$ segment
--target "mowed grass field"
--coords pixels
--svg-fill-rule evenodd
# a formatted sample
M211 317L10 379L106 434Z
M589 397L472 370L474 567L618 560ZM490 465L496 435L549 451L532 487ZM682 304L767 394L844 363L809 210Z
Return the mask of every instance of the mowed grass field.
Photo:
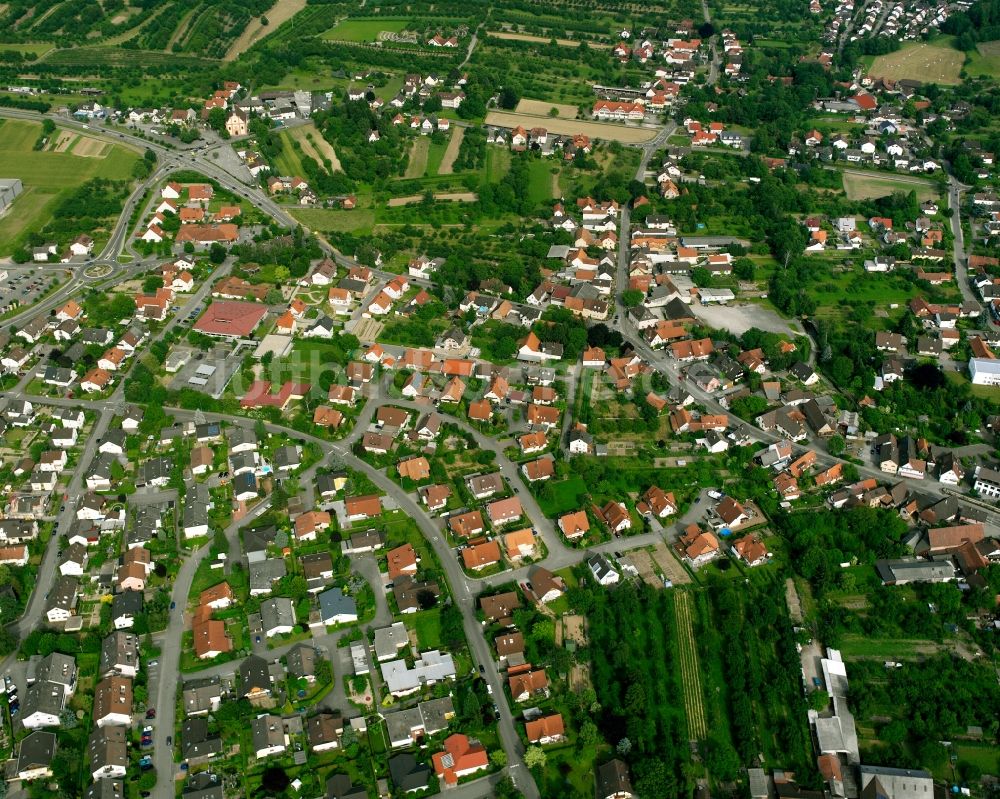
M912 182L880 177L876 175L861 175L853 173L844 173L843 178L844 189L849 199L854 200L860 200L873 199L890 195L894 192L902 191L904 192L915 191L919 201L923 201L937 198L940 194L937 186L929 182Z
M1000 41L978 43L977 51L968 53L968 62L965 67L968 74L973 77L983 76L997 78L1000 74Z
M136 152L118 145L110 145L102 157L96 154L92 142L103 147L103 143L89 138L75 142L72 149L81 149L82 155L71 152L35 151L33 147L41 132L41 124L11 119L0 119L0 176L21 179L24 187L22 194L17 197L10 211L0 218L0 255L9 255L20 243L26 232L40 229L46 222L52 207L61 195L93 178L100 177L116 180L130 179L133 167L139 156ZM52 137L59 138L59 130Z
M960 74L965 58L964 53L951 47L950 40L939 40L932 43L920 43L904 46L900 51L876 57L867 73L873 77L895 80L908 79L943 85L958 85L961 81Z
M55 45L51 43L0 43L0 52L13 52L32 53L35 57L39 57L50 51Z
M399 33L405 29L408 20L400 18L360 18L345 20L323 34L324 39L363 43L376 41L379 33L385 31Z

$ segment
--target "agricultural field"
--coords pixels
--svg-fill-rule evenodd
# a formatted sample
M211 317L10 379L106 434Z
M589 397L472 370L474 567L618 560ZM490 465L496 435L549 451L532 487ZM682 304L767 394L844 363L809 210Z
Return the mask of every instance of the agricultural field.
M852 172L845 172L843 176L844 190L849 200L865 200L888 196L899 191L915 191L919 201L923 201L937 198L941 195L938 186L930 181L925 181L913 178L900 178L882 177L876 174L863 174Z
M505 31L488 31L489 36L501 39L547 44L553 40L541 36ZM587 40L577 40L561 38L555 38L556 45L567 47L579 47L580 43ZM597 49L605 49L611 46L601 42L587 41L587 46Z
M908 44L898 51L876 57L868 71L869 76L894 80L910 79L943 85L958 85L961 81L960 74L965 58L964 54L950 45L950 40L940 40L930 43Z
M0 219L0 255L8 255L21 243L28 232L38 230L49 221L53 208L59 199L92 178L105 178L118 181L131 180L133 167L140 157L134 150L86 136L78 136L57 130L51 138L48 150L37 151L32 149L41 132L41 124L3 118L0 122L0 173L5 177L16 177L22 180L25 189L17 199L13 211Z
M573 119L577 118L578 108L570 104L551 103L539 100L522 99L518 102L515 113L552 116L551 112L554 108L557 112L555 116L561 119Z

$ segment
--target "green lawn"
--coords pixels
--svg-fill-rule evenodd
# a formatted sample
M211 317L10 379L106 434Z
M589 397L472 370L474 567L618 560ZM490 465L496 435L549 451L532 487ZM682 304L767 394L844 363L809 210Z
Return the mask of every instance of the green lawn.
M332 341L296 339L291 352L282 359L273 361L266 376L274 382L281 380L302 380L318 385L320 373L324 370L332 369L339 365L346 365L349 357L335 337Z
M378 17L380 18L364 18L348 19L341 22L333 28L322 35L323 39L353 42L375 42L379 33L383 31L400 32L405 29L407 20L400 18Z
M805 286L806 292L818 302L817 316L828 318L841 316L860 303L872 303L875 307L886 309L893 304L903 306L913 297L921 293L919 287L907 281L900 275L878 275L868 274L859 269L842 272L823 272L826 266L821 258L813 257L816 262L817 278ZM872 323L885 322L871 316Z
M295 176L303 176L303 169L299 157L298 151L294 148L294 140L288 131L284 131L278 135L282 144L282 150L275 160L275 164L282 175Z
M437 175L445 152L447 148L447 142L443 143L431 142L428 153L425 174L430 175Z
M493 147L487 147L487 153L485 170L487 180L492 183L499 183L510 168L511 162L511 153L507 148Z
M13 52L32 53L35 57L39 57L50 51L55 45L51 43L0 43L0 52Z
M33 147L41 132L41 124L11 119L0 119L0 176L21 178L24 188L22 194L16 198L12 211L0 219L0 256L9 254L19 243L26 232L41 229L47 222L51 208L63 194L93 178L100 177L116 180L130 179L133 166L139 158L134 151L115 145L104 158L85 158L66 152L35 151ZM60 135L58 129L52 136L56 138Z
M553 198L553 190L552 165L549 161L535 160L530 163L528 191L529 198L535 205L542 205Z
M966 72L973 77L983 76L997 78L1000 74L1000 41L980 43L975 51L966 52L967 59L965 66Z
M864 176L846 172L843 176L844 188L848 198L854 200L871 199L890 195L894 192L902 191L906 192L915 191L919 201L934 199L940 196L938 185L929 181L918 183L907 181L894 180L890 177L883 177L876 174Z
M551 517L579 509L581 505L579 497L588 493L588 487L579 475L575 475L567 479L559 482L549 482L538 492L538 502L544 513Z
M412 626L416 631L421 651L440 648L440 630L441 626L440 613L440 607L425 611L421 611L411 616Z
M364 230L370 230L375 222L375 211L371 209L337 210L312 208L314 209L297 209L289 211L297 220L310 229L321 232L346 232Z
M923 639L900 639L890 638L880 639L846 634L838 648L845 658L859 658L863 657L892 659L916 657L926 646L934 646L934 642Z
M954 383L959 384L969 384L971 393L975 396L996 402L1000 402L1000 386L975 385L971 385L968 376L963 372L945 371L946 378Z

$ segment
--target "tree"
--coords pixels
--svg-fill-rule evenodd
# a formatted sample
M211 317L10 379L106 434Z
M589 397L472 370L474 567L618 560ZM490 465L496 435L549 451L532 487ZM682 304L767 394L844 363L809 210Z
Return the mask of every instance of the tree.
M840 457L845 452L846 446L843 437L836 433L827 440L827 447L829 454L835 457Z
M829 706L830 700L829 694L824 690L813 690L809 695L809 703L810 707L818 712L825 710Z
M624 737L617 743L616 750L620 755L625 756L632 750L632 744L629 738Z
M502 749L497 749L490 753L489 758L490 762L495 766L499 768L504 768L507 764L508 760L506 752Z
M636 307L642 303L646 295L640 289L627 289L622 294L622 301L625 306L631 308Z
M219 108L214 108L209 111L207 122L209 126L221 134L226 130L225 126L226 120L226 113L225 109Z
M508 110L512 110L516 108L520 99L519 95L512 86L505 86L501 91L499 96L498 103L501 108Z
M284 792L290 784L290 780L282 767L273 766L268 768L263 772L261 783L262 787L266 792L274 794L280 794Z
M753 280L755 273L755 265L753 261L748 258L742 257L737 259L733 262L732 269L736 277L742 280Z
M0 627L0 657L5 656L17 650L20 642L17 636L5 627Z
M138 784L140 791L151 791L154 786L156 785L157 777L155 769L151 768L141 773Z
M162 277L158 275L149 275L144 280L142 286L143 293L152 294L165 285Z
M209 257L212 262L217 265L223 263L228 253L226 249L222 244L216 242L211 245L209 253Z
M267 305L277 305L282 304L284 299L281 291L275 288L269 289L265 295L264 300Z
M588 719L580 726L579 733L579 741L585 746L589 746L597 743L600 738L599 730L594 722Z
M539 746L532 746L527 748L524 756L525 764L530 768L544 768L547 761L547 756L544 750Z
M523 795L516 787L511 777L506 776L498 782L494 789L494 799L523 799Z

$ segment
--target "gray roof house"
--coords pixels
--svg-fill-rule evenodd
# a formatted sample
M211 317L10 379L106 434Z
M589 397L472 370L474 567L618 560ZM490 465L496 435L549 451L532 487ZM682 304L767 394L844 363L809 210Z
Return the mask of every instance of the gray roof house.
M272 597L261 602L260 613L263 627L266 637L272 637L276 635L289 633L295 628L295 608L291 599L284 597Z
M183 758L191 764L203 763L220 754L222 750L222 742L220 737L209 732L208 721L202 717L188 718L183 724L181 730L181 750Z
M251 721L252 747L258 759L281 753L286 749L287 744L282 717L266 714L262 714Z
M15 772L18 778L25 781L29 781L46 777L52 776L51 765L56 749L56 737L54 733L39 731L34 731L25 737L21 742L19 747Z
M186 716L206 714L217 710L221 705L221 698L222 694L220 677L214 675L213 677L197 679L184 683L183 692L183 703Z
M334 587L320 594L318 598L321 618L324 624L330 625L358 621L356 602L352 597L345 595L342 588Z

